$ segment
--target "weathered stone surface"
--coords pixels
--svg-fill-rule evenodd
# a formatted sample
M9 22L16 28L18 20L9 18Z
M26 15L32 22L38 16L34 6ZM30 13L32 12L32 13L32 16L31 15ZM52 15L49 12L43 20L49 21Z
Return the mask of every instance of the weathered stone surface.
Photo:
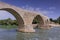
M6 3L0 2L0 10L4 10L9 12L14 15L19 25L18 25L18 30L23 32L35 32L35 31L32 25L32 23L35 17L38 16L38 20L41 22L39 24L40 26L39 27L44 27L45 28L45 26L41 26L41 25L46 25L46 28L47 26L50 22L49 18L41 14L41 13L38 13L38 12L27 11L29 10L21 9L21 8L15 6L13 6ZM47 24L47 25L46 25Z
M35 32L35 30L34 30L32 25L26 25L22 28L18 28L18 31L25 32Z

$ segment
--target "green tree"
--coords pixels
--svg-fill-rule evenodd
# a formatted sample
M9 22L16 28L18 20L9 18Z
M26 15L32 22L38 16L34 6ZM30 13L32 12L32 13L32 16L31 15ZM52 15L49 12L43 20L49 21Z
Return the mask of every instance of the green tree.
M59 18L58 16L57 21L60 25L60 17Z
M53 21L52 17L51 19L50 17L50 21Z

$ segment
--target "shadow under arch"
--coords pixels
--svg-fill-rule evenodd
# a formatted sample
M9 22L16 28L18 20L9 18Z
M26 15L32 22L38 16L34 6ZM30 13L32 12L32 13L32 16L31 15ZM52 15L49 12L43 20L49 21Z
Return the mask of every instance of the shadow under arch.
M18 24L18 28L24 27L24 23L23 19L18 12L17 13L14 9L10 8L0 8L0 10L3 10L8 12L12 14L16 19Z
M36 15L33 20L32 23L34 27L34 28L38 28L42 27L43 24L44 26L44 18L43 20L42 16L38 15Z

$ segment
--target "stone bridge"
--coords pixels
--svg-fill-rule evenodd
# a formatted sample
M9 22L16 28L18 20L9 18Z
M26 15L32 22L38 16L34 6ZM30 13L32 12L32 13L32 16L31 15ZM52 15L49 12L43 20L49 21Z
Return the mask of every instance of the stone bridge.
M16 30L23 32L35 32L35 30L32 22L33 22L34 19L37 18L39 22L38 25L37 23L38 28L48 29L49 27L49 25L47 25L51 22L50 21L48 17L41 14L41 13L29 11L15 6L7 4L7 3L0 2L0 10L4 10L10 12L16 19L18 23L18 29Z

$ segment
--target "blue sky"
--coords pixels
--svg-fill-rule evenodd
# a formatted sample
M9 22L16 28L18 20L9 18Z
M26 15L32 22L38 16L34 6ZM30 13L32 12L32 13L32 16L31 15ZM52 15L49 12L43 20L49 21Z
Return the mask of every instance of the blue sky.
M31 11L35 11L40 12L45 15L49 17L50 18L56 19L56 18L60 16L60 0L0 0L0 1L5 2L9 4L17 6ZM0 19L5 19L11 17L9 18L15 19L9 12L3 11L5 12L1 11L0 12ZM8 16L3 16L6 15ZM2 15L2 16L1 17L1 15Z

